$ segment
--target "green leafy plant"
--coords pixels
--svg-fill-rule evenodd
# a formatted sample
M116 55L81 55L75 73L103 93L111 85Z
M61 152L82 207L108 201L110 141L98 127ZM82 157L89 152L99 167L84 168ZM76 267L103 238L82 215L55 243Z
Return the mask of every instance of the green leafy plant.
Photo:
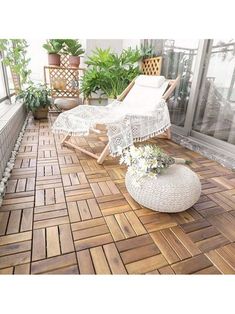
M157 56L155 52L155 50L152 44L147 43L145 44L141 44L140 51L142 59L151 58L156 57Z
M49 39L44 45L43 43L43 48L47 50L48 54L59 54L59 52L63 49L64 45L65 39Z
M64 43L64 47L63 52L66 54L73 56L79 56L83 54L85 52L78 40L74 39L66 39Z
M41 84L42 85L31 85L17 95L17 100L21 99L26 107L28 111L32 111L33 112L40 108L45 108L51 105L50 98L49 100L50 91L45 85Z
M127 86L136 76L140 74L138 63L141 57L139 50L133 50L130 48L126 50L123 50L121 54L119 55L113 52L109 49L104 49L97 48L89 58L87 62L88 68L84 75L82 79L81 89L87 99L93 93L95 93L99 90L101 90L103 94L110 98L117 98L121 93Z
M31 71L28 66L29 66L30 58L27 58L27 51L28 45L26 40L24 39L1 39L0 42L0 51L2 52L3 56L3 61L6 66L9 66L12 72L19 76L20 80L21 88L25 84L31 83L30 78Z

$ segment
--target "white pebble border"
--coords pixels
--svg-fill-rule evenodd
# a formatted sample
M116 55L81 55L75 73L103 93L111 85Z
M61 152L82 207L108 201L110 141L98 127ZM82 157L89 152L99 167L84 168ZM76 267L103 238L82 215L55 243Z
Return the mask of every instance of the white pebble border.
M11 175L11 172L14 167L16 157L22 140L28 123L29 118L29 114L26 118L15 144L15 145L8 162L3 174L3 176L0 182L0 207L1 207L5 193L6 185L7 187L7 182L9 179Z

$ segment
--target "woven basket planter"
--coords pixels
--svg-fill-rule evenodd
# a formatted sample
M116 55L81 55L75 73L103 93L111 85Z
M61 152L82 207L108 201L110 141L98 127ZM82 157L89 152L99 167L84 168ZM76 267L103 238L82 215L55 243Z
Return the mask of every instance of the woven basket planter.
M154 177L144 177L139 180L137 186L135 176L128 171L125 178L125 183L128 191L132 198L144 207L157 211L162 212L172 213L184 211L194 205L199 199L201 192L201 184L197 175L191 170L185 166L174 164L159 175Z

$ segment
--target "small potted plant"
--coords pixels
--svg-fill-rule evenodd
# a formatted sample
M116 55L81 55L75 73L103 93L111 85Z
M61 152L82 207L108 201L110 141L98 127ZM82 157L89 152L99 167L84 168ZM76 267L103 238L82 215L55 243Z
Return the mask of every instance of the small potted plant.
M46 119L48 114L48 108L51 104L49 97L50 93L50 90L44 85L40 85L36 86L34 85L30 85L29 87L22 91L21 91L17 97L17 100L21 98L28 111L31 111L35 119Z
M63 53L69 55L69 63L71 67L73 67L78 68L80 64L80 56L85 52L82 47L78 40L74 39L68 39L63 43L65 44L64 46Z
M49 65L60 66L60 59L61 57L59 53L62 49L64 45L64 40L62 39L49 39L43 46L43 48L47 50L48 54L48 63Z

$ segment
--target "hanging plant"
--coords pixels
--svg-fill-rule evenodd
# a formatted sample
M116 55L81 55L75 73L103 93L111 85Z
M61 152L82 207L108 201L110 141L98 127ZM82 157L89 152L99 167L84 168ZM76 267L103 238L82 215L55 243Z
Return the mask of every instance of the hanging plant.
M29 66L30 58L27 58L27 49L28 45L26 40L24 39L0 39L0 50L2 54L3 61L5 65L10 67L12 74L14 74L18 76L20 80L21 89L25 84L31 83L30 78L31 70L27 67Z

